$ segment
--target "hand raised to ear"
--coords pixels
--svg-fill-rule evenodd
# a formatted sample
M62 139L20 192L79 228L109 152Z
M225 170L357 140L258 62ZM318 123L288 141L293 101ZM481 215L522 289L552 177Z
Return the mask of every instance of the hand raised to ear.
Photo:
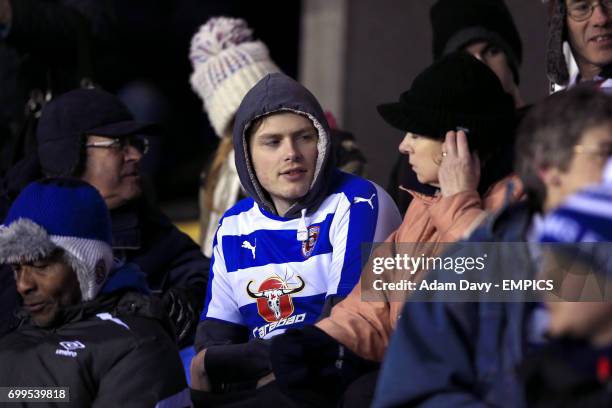
M470 153L466 133L460 130L459 132L451 131L447 132L442 148L443 155L438 174L438 179L442 196L448 197L461 192L468 191L476 191L480 180L480 162L477 152Z

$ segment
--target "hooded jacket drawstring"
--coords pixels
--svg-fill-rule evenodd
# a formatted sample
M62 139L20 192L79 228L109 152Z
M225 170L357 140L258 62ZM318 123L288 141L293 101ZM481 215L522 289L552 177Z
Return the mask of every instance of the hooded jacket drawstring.
M308 238L308 230L306 224L306 216L307 208L306 210L305 208L301 210L301 217L300 219L296 237L298 241L306 241Z

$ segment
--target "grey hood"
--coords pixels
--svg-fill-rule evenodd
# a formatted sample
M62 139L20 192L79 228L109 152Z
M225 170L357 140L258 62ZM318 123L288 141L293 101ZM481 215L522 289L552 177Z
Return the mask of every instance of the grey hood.
M307 214L315 211L327 195L331 177L334 166L329 126L324 113L316 98L304 87L294 80L280 72L264 76L247 94L240 105L236 114L233 135L236 167L243 187L256 202L267 211L276 214L275 208L268 194L257 180L250 156L247 140L248 130L254 120L272 113L286 111L303 115L310 119L318 133L318 156L313 180L309 192L291 207L286 214L278 214L286 218L298 218L302 209L307 209Z

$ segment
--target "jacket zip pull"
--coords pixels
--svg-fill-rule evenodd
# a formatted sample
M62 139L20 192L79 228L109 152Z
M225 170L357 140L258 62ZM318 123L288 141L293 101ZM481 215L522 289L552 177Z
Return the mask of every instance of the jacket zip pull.
M297 232L297 240L302 242L307 240L308 238L308 231L306 225L306 209L302 209L301 212L301 216Z

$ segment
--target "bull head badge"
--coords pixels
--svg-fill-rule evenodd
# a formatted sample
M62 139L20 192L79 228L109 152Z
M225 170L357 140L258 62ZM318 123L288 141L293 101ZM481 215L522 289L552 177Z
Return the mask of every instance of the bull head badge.
M300 276L296 276L300 283L297 287L290 288L286 281L277 276L265 279L259 287L257 292L253 292L250 287L253 281L249 281L246 290L249 296L257 300L258 313L268 322L274 322L292 315L294 311L292 299L290 295L301 291L306 286L303 280Z

